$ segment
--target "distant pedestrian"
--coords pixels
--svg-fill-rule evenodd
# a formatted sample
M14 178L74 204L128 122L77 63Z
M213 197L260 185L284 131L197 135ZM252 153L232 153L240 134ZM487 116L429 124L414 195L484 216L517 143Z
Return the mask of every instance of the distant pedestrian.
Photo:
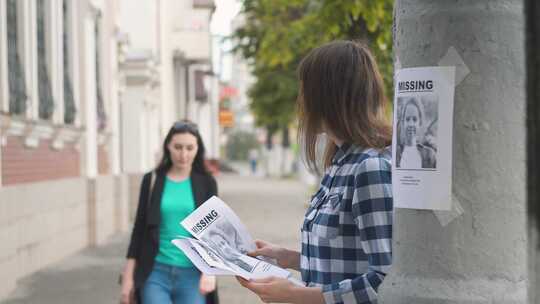
M295 303L376 303L378 288L388 272L392 261L392 222L393 204L391 184L391 155L389 146L392 138L392 127L386 116L383 83L374 59L366 47L350 41L336 41L312 50L302 61L299 67L300 89L298 102L299 112L299 129L308 165L317 170L317 135L324 131L328 137L327 148L324 154L324 167L326 171L319 190L313 197L307 210L301 230L301 252L278 247L263 241L256 241L258 249L250 254L256 256L265 256L276 259L280 266L300 270L306 287L295 285L287 279L271 278L248 281L238 277L240 283L257 294L264 302Z
M256 174L259 155L258 149L253 148L249 150L248 155L250 166L252 174Z
M180 236L190 236L189 232L182 227L179 223L197 207L213 195L217 195L217 185L215 180L208 172L204 163L205 148L196 125L188 121L181 121L174 124L170 129L163 144L163 157L156 169L144 175L140 190L140 194L136 217L127 254L127 262L123 273L121 303L126 304L138 303L147 304L203 304L218 303L215 277L204 275L194 266L187 256L172 244L171 240ZM140 302L134 302L137 298Z

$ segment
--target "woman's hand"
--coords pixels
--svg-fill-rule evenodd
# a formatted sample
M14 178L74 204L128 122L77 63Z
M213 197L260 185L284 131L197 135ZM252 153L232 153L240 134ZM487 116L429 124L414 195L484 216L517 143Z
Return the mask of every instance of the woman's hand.
M261 300L265 303L292 303L294 284L287 279L272 277L261 279L255 279L249 281L237 276L237 279L241 285L250 290L259 296Z
M302 304L306 303L313 304L324 304L324 299L320 288L298 286L287 279L272 277L261 279L246 280L238 276L236 277L241 285L258 295L264 303L291 303Z
M126 263L121 279L121 295L120 304L136 304L135 297L134 279L134 274L136 263L135 259L129 258Z
M203 295L205 295L209 293L214 291L216 288L216 277L203 274L201 274L199 289L200 293Z
M132 274L131 274L124 272L122 276L121 294L121 298L120 303L123 304L135 304L135 297L134 282Z
M276 259L278 265L283 268L289 268L298 269L300 261L300 256L299 252L292 251L261 240L257 240L255 241L257 249L247 254L254 257L257 256L262 256L274 259Z

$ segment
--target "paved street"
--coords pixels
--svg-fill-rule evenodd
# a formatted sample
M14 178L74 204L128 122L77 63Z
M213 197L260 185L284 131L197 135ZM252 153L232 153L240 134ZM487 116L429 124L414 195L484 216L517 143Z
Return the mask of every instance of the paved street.
M106 246L84 250L79 253L19 281L18 289L7 299L0 302L0 304L42 304L75 303L82 304L117 303L119 289L116 283L118 275L123 265L128 234L113 236ZM218 180L221 196L235 211L248 227L254 237L263 239L292 248L299 248L299 229L308 196L307 188L295 180L264 179L243 174L244 175L221 175ZM234 304L261 303L258 298L239 286L234 278L219 278L221 302Z

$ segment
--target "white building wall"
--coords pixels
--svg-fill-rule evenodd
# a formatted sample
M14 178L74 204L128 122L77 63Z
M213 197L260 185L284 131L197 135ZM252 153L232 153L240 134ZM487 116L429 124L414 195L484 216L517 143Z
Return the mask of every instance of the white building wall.
M120 124L119 93L120 85L118 55L119 50L118 47L116 30L118 25L118 19L119 15L117 10L118 8L117 2L109 1L106 8L107 18L107 23L105 27L106 37L106 42L105 47L107 55L103 61L104 67L110 69L110 73L105 73L104 78L104 88L109 99L109 104L108 113L110 113L109 120L109 128L111 135L110 143L111 173L117 175L121 173L120 168Z
M157 52L158 42L157 36L159 24L157 19L158 5L158 1L144 1L122 0L120 1L121 9L119 15L119 25L122 31L129 35L129 43L130 49L140 49L151 50L154 54Z
M210 127L210 137L208 141L208 158L213 159L219 159L220 155L219 147L220 145L220 136L219 113L219 81L217 77L213 77L211 81L210 105L210 119L209 123Z
M193 9L193 1L164 0L168 7L169 20L172 20L170 30L171 48L174 49L182 50L187 58L194 59L203 59L208 60L211 58L210 47L211 43L210 38L210 22L211 12L207 9Z
M160 132L163 137L165 135L176 116L175 114L179 111L174 102L175 96L174 92L175 88L174 79L173 50L170 46L171 20L171 13L170 1L166 0L159 0L158 14L160 18L159 27L159 50L160 70L159 68L160 85L161 103L158 111L161 119L161 125Z
M161 107L162 117L162 135L166 133L174 121L186 118L192 120L197 123L207 149L207 158L217 159L218 155L218 136L219 132L217 107L218 97L218 85L211 83L214 81L213 77L208 77L209 83L208 101L203 103L195 101L195 93L194 74L195 70L211 71L211 46L210 23L211 9L194 9L192 1L161 0L161 42L160 46L161 58L161 90L163 102ZM188 69L188 81L184 78ZM186 88L188 92L188 97L184 98Z
M134 202L141 177L130 179L108 175L97 177L96 86L96 70L95 51L97 42L101 50L103 93L112 138L118 138L114 125L118 125L118 81L115 14L117 5L114 0L69 0L70 11L73 15L68 28L71 39L70 54L71 75L77 111L76 126L84 127L84 131L73 130L73 137L81 142L81 176L36 182L5 185L0 187L0 279L0 301L16 287L17 280L90 245L104 242L111 234L120 229L126 230L128 210L128 197ZM6 20L5 0L0 0L0 113L0 124L3 128L5 122L15 120L27 130L38 121L37 35L36 9L35 0L18 0L21 60L24 69L28 97L28 110L26 117L13 119L8 115L8 84L6 24L2 23ZM54 99L56 103L53 121L37 123L50 125L48 130L55 133L63 131L63 81L62 0L57 0L46 0L48 19L47 48ZM95 42L95 17L100 10L103 17L101 41ZM10 136L19 136L25 140L29 134L10 134ZM114 155L120 147L118 143L109 153ZM113 161L113 173L120 173L119 168L115 169ZM0 133L0 139L2 139L6 133ZM129 143L125 147L135 147Z
M246 131L254 131L255 128L253 116L249 110L249 105L250 101L247 93L252 84L256 81L252 74L249 66L244 58L239 54L232 55L231 74L230 82L232 86L236 88L238 93L231 101L231 106L235 116L235 129ZM231 23L233 30L235 30L244 25L244 15L238 14Z
M149 135L149 147L151 147L149 155L147 157L147 171L155 167L160 159L163 139L160 133L160 119L159 104L153 104L148 108L149 114L148 129L150 134Z
M233 59L231 78L231 85L237 89L238 95L231 100L231 106L235 116L235 129L246 131L254 131L255 128L253 116L249 110L249 105L250 101L247 92L255 80L245 60L236 55Z
M83 101L84 106L83 113L85 130L84 143L84 157L85 168L84 172L86 176L93 178L97 176L97 133L96 93L96 68L95 49L96 45L95 32L95 13L94 9L90 8L84 15L82 30L82 34L84 46L82 54L83 67L82 75L84 75L83 86L84 88Z
M161 125L160 132L163 139L173 122L183 117L183 105L180 105L176 99L175 90L181 90L180 84L175 82L176 79L173 61L173 57L174 55L172 51L168 46L169 42L164 40L162 44L161 55L160 82L161 98L162 101L158 110L161 118Z
M193 77L195 68L211 72L210 34L209 29L211 9L194 9L192 1L161 0L153 1L140 1L120 0L121 8L119 15L119 31L128 35L127 55L142 56L150 66L145 67L132 62L131 69L129 56L125 64L127 78L137 75L148 79L144 89L128 81L123 95L121 108L122 116L122 145L129 144L122 149L122 167L129 172L142 172L154 167L161 154L161 143L173 122L184 118L188 118L198 123L209 152L208 157L218 158L217 135L219 131L217 111L217 86L210 85L209 101L205 103L195 102ZM189 98L182 98L186 92L186 82L184 70L187 66L189 70ZM129 147L140 147L140 152L133 154L126 151ZM135 122L145 127L136 133L132 132ZM128 108L126 103L137 106Z
M143 102L141 97L144 92L144 88L128 88L122 96L121 108L122 114L122 131L121 142L123 149L122 148L123 171L127 173L138 173L142 172L143 168L140 161L142 158L142 142L142 137L140 134L141 123L139 114L142 112L142 104Z
M128 36L128 44L126 50L126 60L123 67L126 79L125 91L121 98L121 106L122 120L119 124L121 129L122 157L122 167L126 172L135 173L144 172L155 166L155 154L161 140L161 127L163 119L158 111L160 104L165 104L169 102L161 98L162 94L160 84L162 79L161 72L159 49L160 34L162 21L159 17L161 1L141 1L121 0L119 16L119 31Z
M185 118L197 121L197 108L190 103L194 98L188 98L186 106L184 99L178 98L179 94L185 94L185 79L183 73L183 68L175 67L175 61L178 66L180 57L186 66L191 62L202 61L209 62L210 56L209 9L192 9L192 1L161 0L160 20L162 20L160 36L161 68L161 90L163 101L161 109L163 123L162 134L166 133L174 121ZM194 97L193 71L190 67L189 95ZM211 70L208 66L204 70Z
M209 102L204 103L197 103L195 108L196 114L195 121L198 121L199 127L199 131L207 149L210 150L211 146L211 107ZM205 155L208 157L210 155Z

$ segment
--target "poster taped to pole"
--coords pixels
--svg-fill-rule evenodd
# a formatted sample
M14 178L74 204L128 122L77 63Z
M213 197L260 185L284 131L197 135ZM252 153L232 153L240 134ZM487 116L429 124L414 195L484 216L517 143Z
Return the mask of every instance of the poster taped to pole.
M405 208L435 210L451 210L452 168L452 139L455 67L422 67L401 69L396 72L395 83L393 133L392 152L393 156L392 175L394 206L398 208Z

